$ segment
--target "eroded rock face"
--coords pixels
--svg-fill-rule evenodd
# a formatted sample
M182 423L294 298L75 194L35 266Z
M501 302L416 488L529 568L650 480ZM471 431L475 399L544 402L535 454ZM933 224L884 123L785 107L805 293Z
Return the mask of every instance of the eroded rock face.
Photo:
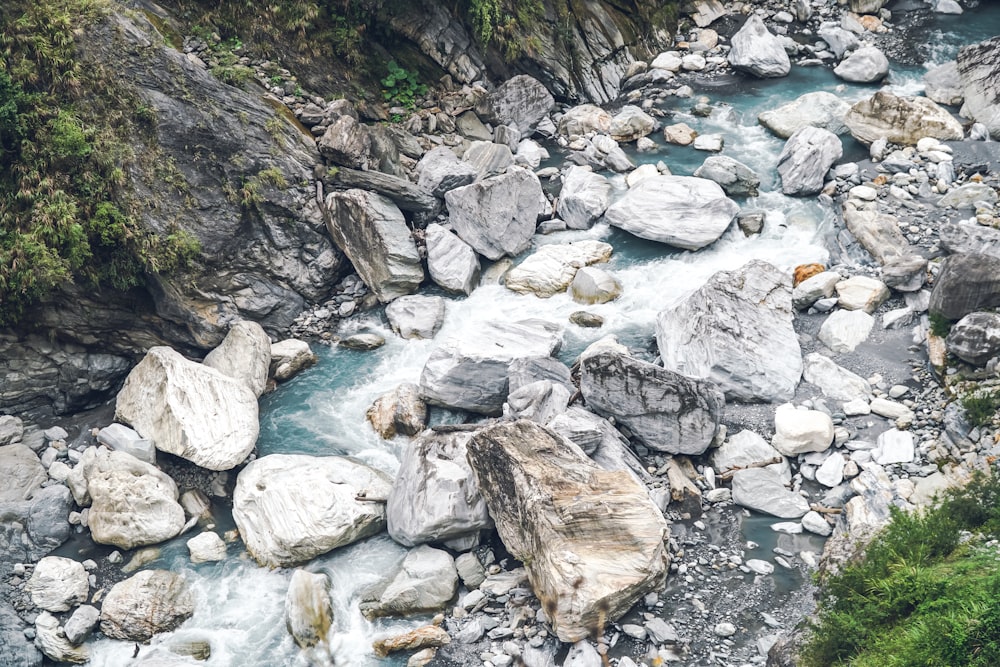
M881 91L869 98L854 104L845 115L844 121L853 136L864 144L869 144L882 137L891 143L914 145L925 136L945 140L959 140L963 138L962 126L947 111L929 99L922 97L904 97Z
M520 132L521 138L529 137L542 119L546 117L555 103L554 98L542 83L530 76L522 74L507 79L485 98L488 103L482 106L483 115L496 125L514 125Z
M101 612L101 631L109 637L127 641L146 642L154 635L174 629L194 613L194 597L183 577L176 573L164 570L145 570L113 586L103 601Z
M240 472L234 493L233 516L250 553L260 564L272 567L285 567L301 563L321 554L381 531L385 524L384 504L391 487L391 479L385 474L350 458L340 457L316 457L301 455L269 455L255 460Z
M977 121L985 125L994 139L1000 139L1000 72L1000 37L994 37L979 43L963 47L958 53L957 64L965 100L964 109Z
M531 421L496 424L476 433L468 445L468 457L499 533L510 554L525 562L532 586L561 641L573 642L585 637L604 622L616 620L642 596L662 584L670 560L664 543L669 533L662 515L650 499L645 488L625 472L607 472L588 460L579 448Z
M179 456L209 470L228 470L243 462L255 446L259 430L257 398L243 381L234 379L212 368L189 361L171 348L155 346L131 372L117 398L115 419L131 426L143 436L152 439L157 449Z

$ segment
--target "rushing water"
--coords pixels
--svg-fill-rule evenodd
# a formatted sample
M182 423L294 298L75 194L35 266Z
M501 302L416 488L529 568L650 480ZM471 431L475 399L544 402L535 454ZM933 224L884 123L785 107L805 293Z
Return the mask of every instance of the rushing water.
M757 125L756 115L813 90L828 90L849 101L867 97L878 87L846 85L827 69L795 67L788 78L745 82L707 94L715 110L709 118L696 117L687 112L693 101L671 99L664 108L674 114L673 122L686 122L701 133L722 133L726 141L724 153L752 167L762 179L760 196L739 202L746 208L766 211L764 233L747 239L734 225L716 244L696 253L675 251L599 224L587 232L571 231L536 238L536 246L588 238L606 240L616 249L608 267L623 284L623 296L612 303L586 307L606 319L603 329L582 329L566 322L571 313L581 308L565 294L546 299L516 294L498 285L484 285L467 298L448 297L446 321L434 341L402 340L391 332L381 312L362 313L343 325L339 335L371 330L387 338L385 347L366 353L316 346L321 362L261 400L260 456L279 452L318 455L348 454L393 474L405 440L382 441L367 424L364 413L376 397L403 382L417 382L423 365L434 347L450 337L474 337L483 322L538 317L566 324L561 358L568 363L589 343L612 332L633 349L651 351L656 313L694 291L718 270L732 270L757 257L786 269L802 263L827 261L823 238L833 221L832 212L813 199L791 199L778 193L774 165L784 143ZM261 568L246 558L240 545L230 545L230 559L222 563L191 565L187 557L184 536L165 546L154 566L183 571L197 592L197 613L177 631L154 639L153 646L185 639L209 639L214 650L208 666L304 664L283 624L284 595L291 572ZM396 659L378 660L371 652L371 640L381 633L414 627L426 619L365 621L356 607L359 591L393 570L405 551L383 534L311 561L308 569L327 572L332 579L339 665L403 664ZM928 66L954 57L958 47L1000 32L1000 8L993 6L970 17L938 17L923 35ZM663 160L675 174L691 174L708 155L689 148L661 145L658 152L632 155L637 162ZM771 518L755 516L743 523L743 537L761 544L755 552L765 559L779 538L770 531ZM103 639L93 646L93 665L108 667L124 664L132 654L133 645ZM918 94L926 67L895 67L887 86L896 93ZM862 148L845 136L845 159L863 155ZM785 575L778 588L796 586L794 575ZM626 188L621 176L612 178L619 193ZM453 417L439 410L432 418L440 422ZM815 537L798 539L816 547Z

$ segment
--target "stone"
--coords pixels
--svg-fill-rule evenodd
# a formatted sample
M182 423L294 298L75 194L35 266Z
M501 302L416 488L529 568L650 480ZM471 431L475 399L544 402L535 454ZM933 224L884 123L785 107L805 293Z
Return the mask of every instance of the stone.
M591 266L586 266L577 270L569 289L571 297L576 303L589 305L606 303L612 301L620 296L622 291L621 283L611 274L599 268Z
M244 382L257 398L264 392L271 360L271 342L267 334L258 323L244 320L233 324L221 344L206 355L203 364L219 371L225 375Z
M777 169L782 182L782 192L787 195L811 195L819 193L823 188L826 174L833 165L843 154L843 148L839 136L825 129L807 126L795 132L787 141L778 159Z
M371 332L363 332L353 334L339 340L338 345L343 348L356 351L363 352L371 351L382 347L386 342L384 337L379 334Z
M889 62L885 55L877 48L873 46L863 46L849 55L833 70L835 75L846 81L854 83L872 83L880 81L888 75L889 69Z
M994 188L982 183L968 183L950 190L938 202L938 206L942 208L951 207L957 209L975 209L977 203L982 202L992 205L998 201L998 196Z
M33 450L24 444L10 444L0 447L0 468L3 472L4 483L0 491L0 503L23 501L29 499L42 485L48 478L47 471Z
M458 158L456 154L449 148L441 145L429 151L422 156L415 168L418 187L432 194L436 197L443 198L446 193L452 189L473 183L479 174L474 167Z
M351 189L341 192L331 192L326 199L326 226L331 238L350 260L364 282L383 304L403 295L413 293L424 279L422 264L411 234L401 211L392 201L382 195L359 189Z
M803 528L809 532L823 536L828 536L833 532L833 528L821 514L815 511L811 511L802 517L801 522Z
M206 531L186 541L190 554L191 563L215 562L225 560L227 553L226 544L216 532L210 531Z
M752 197L757 195L760 179L747 165L727 156L711 156L693 173L695 177L704 178L718 183L728 196Z
M721 152L724 146L724 136L721 134L706 134L695 137L692 145L694 149L709 152Z
M549 152L535 141L529 139L525 139L517 144L515 155L515 164L529 168L534 170L538 168L543 160L547 160L550 156Z
M175 629L194 613L194 596L184 578L179 574L164 570L145 570L113 585L102 602L100 631L110 638L136 642L145 642L157 634Z
M913 461L915 453L913 434L908 431L900 431L894 428L886 431L879 435L873 455L874 461L881 466L896 463L907 463Z
M825 486L831 488L837 487L844 480L844 469L846 462L843 457L838 453L833 453L815 470L815 475L816 481Z
M769 575L774 573L774 565L766 561L759 559L747 559L744 564L752 571L756 574L763 575Z
M885 139L892 144L914 145L923 137L932 137L942 140L961 140L963 136L962 127L948 111L926 98L897 96L885 91L879 91L869 98L856 103L845 113L844 121L853 136L863 144L870 145L878 139Z
M522 322L487 322L472 336L460 339L451 339L438 346L431 354L422 371L419 384L423 398L430 404L489 415L500 415L508 392L508 371L512 361L519 358L552 356L561 346L561 331L554 325L538 320L529 320Z
M818 339L835 353L844 353L851 352L861 343L867 339L874 325L875 319L863 310L837 310L827 317L820 329Z
M479 531L491 527L492 523L476 479L466 457L466 445L472 433L434 433L430 432L409 443L403 451L399 469L389 495L386 508L388 534L396 541L408 547L477 535Z
M834 427L830 416L821 411L798 409L788 402L779 406L775 411L775 434L771 441L772 446L784 455L791 456L811 452L821 452L827 450L834 441Z
M53 556L46 556L37 563L33 573L26 583L25 588L35 606L50 612L64 612L86 601L89 593L88 575L80 562L68 558Z
M407 295L396 299L387 305L385 311L391 327L397 334L406 339L428 339L433 338L443 322L445 314L445 300L439 296Z
M468 456L501 538L511 555L526 564L532 588L541 602L555 634L566 643L586 638L598 624L615 621L643 596L663 584L669 559L665 544L668 533L666 523L643 486L626 472L608 472L591 463L579 448L531 421L495 424L477 432L468 445Z
M849 207L845 207L843 216L847 227L857 240L880 264L884 264L894 257L908 256L911 252L908 242L900 229L900 223L895 216L870 209L859 210Z
M149 464L156 465L156 449L152 440L141 436L134 430L122 424L114 423L97 431L97 441L112 450L125 452Z
M963 115L972 118L986 127L993 139L1000 139L1000 93L997 81L1000 70L1000 38L993 37L976 44L963 46L959 51L957 57L957 66L964 95Z
M813 127L827 130L837 135L845 134L848 130L842 119L851 106L839 96L825 91L818 91L805 94L789 103L775 109L760 113L757 118L761 125L780 138L787 139L804 127Z
M633 142L652 133L656 124L655 119L636 106L632 105L625 105L612 119L609 131L611 138L622 143Z
M451 639L447 632L439 626L431 625L425 625L395 636L378 640L372 644L377 656L385 656L391 653L401 651L411 651L422 649L439 647L450 643ZM407 667L411 667L408 661Z
M285 597L284 610L286 628L298 646L303 649L316 646L323 642L327 642L334 616L330 594L331 585L328 575L322 572L314 573L297 567L292 574Z
M1000 257L978 253L954 254L946 258L942 264L931 293L929 312L954 321L974 312L991 310L1000 306Z
M483 179L505 173L510 166L514 164L514 155L508 146L494 143L490 141L472 141L462 156L462 161L470 165L475 171L478 179Z
M522 387L540 380L549 380L556 384L560 384L569 390L574 390L575 386L571 377L571 371L566 365L557 359L547 356L539 356L535 357L518 357L511 362L508 368L508 379L510 392L516 391Z
M327 129L317 143L320 154L335 164L356 169L366 169L370 166L372 158L372 144L371 133L367 127L356 119L348 115L343 115L336 119Z
M100 621L100 612L96 607L89 605L80 605L66 621L64 627L64 633L66 638L72 645L77 646L81 645L91 633Z
M810 353L804 357L803 379L821 389L823 395L841 401L851 401L860 398L865 398L871 394L871 387L867 380L840 366L822 354L816 353Z
M24 427L21 419L12 415L0 415L0 447L21 442L24 432Z
M906 406L901 403L880 397L872 399L869 405L871 412L888 419L895 420L905 417L912 419L912 411Z
M762 78L771 78L787 76L792 65L781 41L768 31L761 18L755 14L751 14L741 28L731 39L731 49L727 57L729 64L736 70Z
M698 135L698 133L685 123L679 123L665 127L663 132L664 140L668 143L686 146L692 144Z
M802 372L802 360L798 340L792 325L793 319L791 279L786 273L763 261L753 260L737 270L716 273L700 288L680 303L658 314L656 328L657 345L665 367L691 377L708 379L716 383L729 399L744 401L764 401L787 400L793 396Z
M975 366L983 366L991 359L1000 355L1000 314L988 312L975 312L965 316L952 327L946 339L947 350L960 359Z
M541 121L548 116L555 103L552 96L543 84L531 76L522 74L510 78L505 81L484 98L484 105L477 105L477 111L495 125L514 125L519 129L522 138L530 136Z
M888 287L881 281L870 277L858 275L837 283L836 288L838 296L838 306L846 310L860 310L870 314L876 310L889 298L890 294Z
M454 597L458 589L458 577L453 558L445 551L422 545L409 551L402 561L399 572L392 578L376 599L362 601L361 610L369 618L384 616L402 616L442 610Z
M459 114L454 119L456 131L461 136L473 141L482 141L491 142L493 139L492 133L472 110L468 110Z
M56 662L81 664L87 662L90 657L89 649L85 646L73 646L68 640L59 625L59 620L47 611L43 611L37 617L34 624L35 638L35 644L45 656Z
M378 434L387 440L399 435L415 436L427 426L427 407L420 395L419 387L411 383L403 383L393 390L380 396L366 412L366 417Z
M701 454L708 448L715 436L725 401L714 383L688 378L672 371L618 352L603 350L581 356L580 389L590 409L600 415L614 417L617 423L624 424L649 449L677 454Z
M570 166L562 176L562 186L557 207L557 213L570 229L589 229L604 213L610 203L611 184L608 179L584 167Z
M964 93L956 60L947 62L929 69L923 76L924 90L926 97L939 104L951 106L960 106L964 100Z
M757 468L735 471L732 480L732 499L737 504L767 514L781 518L795 519L804 515L810 510L807 501L800 495L787 489L778 473L768 469Z
M362 171L346 168L340 168L332 179L335 183L343 188L351 188L373 192L386 198L403 211L412 212L419 220L433 218L440 210L440 200L429 191L422 188L404 177L372 170ZM390 162L398 170L397 156Z
M35 562L61 545L70 537L71 527L66 518L73 508L73 499L69 490L63 485L57 484L38 489L29 500L4 502L0 514L0 563L20 563ZM0 620L3 620L4 605L0 603ZM4 639L1 628L0 639Z
M558 122L558 131L562 136L585 135L591 132L606 134L611 130L612 116L602 108L591 104L584 104L568 109Z
M822 271L804 280L795 286L792 295L793 306L799 310L806 310L820 299L830 297L834 294L836 285L843 279L836 271Z
M915 292L921 289L925 283L928 263L926 259L918 255L906 255L904 256L896 256L887 258L883 266L882 278L886 286L901 292Z
M77 503L82 506L90 506L88 522L93 540L101 544L108 544L127 549L156 544L174 537L180 533L185 523L184 511L178 502L178 490L172 479L157 468L126 453L99 448L88 448L66 480ZM241 391L250 392L243 384L232 381Z
M539 297L546 298L566 291L579 268L600 262L606 262L611 256L612 246L606 243L594 240L581 240L573 243L544 245L526 258L518 265L506 273L505 282L506 288L519 293L532 293Z
M391 488L391 479L384 473L352 459L338 456L323 457L273 454L256 459L239 472L233 498L233 517L249 552L262 565L272 567L289 567L381 531L385 525L385 503Z
M477 252L491 260L496 260L506 255L514 256L527 249L545 201L538 178L532 172L515 166L503 174L448 191L445 196L451 222L457 235Z
M860 45L858 38L851 32L843 28L836 22L822 22L816 34L829 45L830 49L838 59L843 58L846 53L857 49Z
M457 571L464 585L471 591L475 591L486 580L486 574L481 562L472 552L467 552L458 556L455 561Z
M791 470L788 462L779 451L766 442L760 435L749 430L743 430L727 439L720 447L714 450L711 455L711 461L715 470L722 472L745 468L758 467L761 463L773 462L763 467L776 471L785 483L791 482Z
M456 235L437 223L433 223L426 228L427 265L431 279L442 288L452 293L470 294L479 284L481 270L479 260L474 250Z
M706 179L678 176L660 176L647 178L628 190L626 194L606 210L605 219L611 224L644 239L656 241L689 250L696 250L712 243L724 233L739 211L739 206L727 197L719 185Z
M572 394L570 390L565 385L547 380L540 380L522 386L515 390L510 391L503 409L504 417L516 419L528 419L543 425L549 423L552 419L566 411Z
M318 361L318 357L312 352L308 342L296 339L286 339L271 344L271 359L270 374L278 381L284 381L293 377L306 368L313 365Z
M704 28L710 25L718 19L728 14L724 5L718 0L695 0L692 4L690 15L692 19L699 28Z

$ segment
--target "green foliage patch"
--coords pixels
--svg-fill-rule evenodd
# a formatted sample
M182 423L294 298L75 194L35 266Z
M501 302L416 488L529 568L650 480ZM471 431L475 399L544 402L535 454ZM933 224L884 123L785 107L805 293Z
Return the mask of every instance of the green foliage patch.
M418 81L416 72L407 70L398 65L395 61L390 61L387 65L388 75L380 81L384 87L383 94L385 101L391 104L398 105L410 109L414 108L415 99L419 96L426 94L427 87Z
M970 392L961 398L961 404L970 423L974 426L981 427L990 423L1000 408L1000 390L989 390L983 389Z

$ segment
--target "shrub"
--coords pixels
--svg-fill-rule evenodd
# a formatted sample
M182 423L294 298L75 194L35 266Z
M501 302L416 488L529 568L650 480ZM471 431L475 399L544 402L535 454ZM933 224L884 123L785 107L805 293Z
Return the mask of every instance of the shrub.
M387 102L411 109L414 107L415 98L426 93L426 86L419 83L416 72L407 70L398 65L395 61L390 61L387 65L388 75L380 81L384 87L383 95Z
M989 424L993 419L1000 407L1000 390L975 390L962 397L961 404L967 418L972 425L979 427Z

